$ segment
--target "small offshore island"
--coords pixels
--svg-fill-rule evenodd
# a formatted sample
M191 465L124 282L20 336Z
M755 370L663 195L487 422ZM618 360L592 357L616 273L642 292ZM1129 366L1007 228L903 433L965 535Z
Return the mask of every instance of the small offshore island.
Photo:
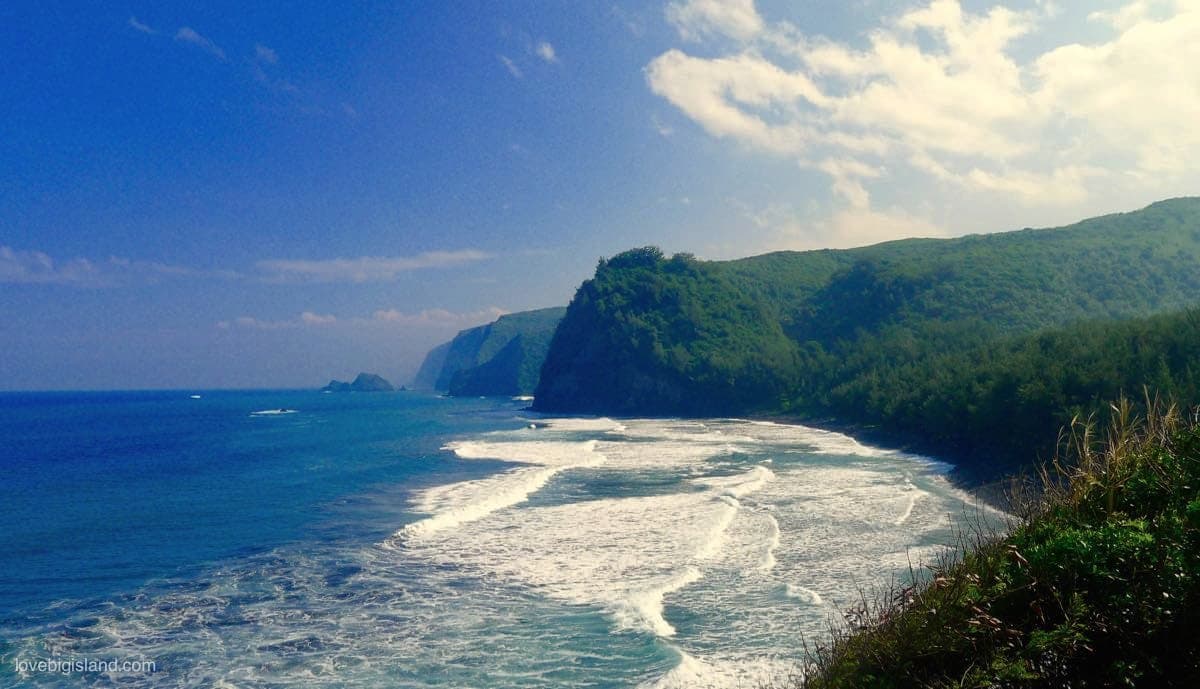
M390 392L407 390L404 386L397 387L383 377L376 374L363 372L358 374L352 382L345 382L334 379L321 389L320 392L336 393L359 392Z

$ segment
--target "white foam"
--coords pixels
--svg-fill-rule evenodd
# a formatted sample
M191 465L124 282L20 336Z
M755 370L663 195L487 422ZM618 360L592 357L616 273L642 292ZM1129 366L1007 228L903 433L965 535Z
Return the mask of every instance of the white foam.
M945 498L929 502L930 510L921 510L924 491L907 479L898 485L895 473L932 470L917 458L861 445L840 434L794 426L715 420L704 428L693 422L630 419L618 438L612 436L613 420L567 419L548 422L546 430L600 435L593 450L607 459L585 469L604 472L693 472L711 470L712 462L744 462L733 457L734 451L749 452L759 462L740 472L694 477L686 482L703 490L642 497L596 499L565 504L505 509L524 501L530 486L541 487L548 477L538 473L501 475L514 486L515 499L489 485L472 487L473 495L458 495L451 502L465 502L489 517L464 521L446 516L457 528L432 532L413 553L529 585L553 598L607 609L619 629L636 628L664 637L677 633L663 613L664 597L681 597L698 610L722 609L740 587L766 586L767 599L803 571L813 583L784 590L823 609L824 599L815 590L832 590L848 603L859 585L904 568L902 558L928 534L945 528ZM516 435L453 445L463 458L486 457L533 463L547 469L575 462L561 459L568 444L552 433L533 440L527 430ZM891 460L881 464L795 464L794 455L778 453L791 444L796 452L858 453ZM737 621L726 633L745 638L761 634ZM773 459L789 458L766 465L762 443ZM787 480L777 480L777 472L787 472Z
M539 466L515 469L484 479L466 481L427 489L416 495L416 510L432 515L407 525L394 536L401 541L423 537L446 528L454 528L525 501L529 496L542 488L557 474L565 469L594 466L604 462L604 456L595 451L595 440L569 443L563 442L505 443L469 442L453 443L445 446L461 458L474 459L488 458L519 462Z
M793 684L790 680L799 677L799 664L769 657L726 659L706 658L702 659L676 648L681 657L678 664L662 677L639 685L638 689L744 689L748 687L776 686L779 682L786 682L789 687Z
M725 445L691 443L684 441L663 440L654 442L631 442L623 440L606 440L600 444L599 449L609 458L604 470L618 472L659 472L693 468L702 471L711 460L731 455L736 451L733 447Z
M770 526L769 534L766 547L763 553L759 566L759 570L764 571L773 570L777 563L775 552L781 545L782 533L777 520L773 515L767 514L767 519Z
M597 605L609 612L620 629L638 629L663 637L675 634L673 626L663 617L663 598L703 578L705 564L718 556L724 544L725 533L739 512L737 497L747 495L770 479L770 472L763 467L755 467L741 474L699 483L709 489L656 496L597 499L558 505L494 511L488 519L462 524L458 530L436 532L407 546L411 553L473 569L529 585L547 595L573 603Z
M489 459L545 466L584 466L597 463L603 459L596 452L598 440L590 440L573 442L567 441L538 440L534 441L485 442L481 441L465 441L448 443L442 449L453 451L456 456L463 459Z
M764 484L775 479L775 474L768 468L760 465L752 468L747 473L731 476L694 479L694 483L710 487L724 495L737 499L749 494L762 488Z
M910 495L909 494L907 505L903 513L894 521L894 525L899 526L905 524L911 516L917 500L918 495L915 493Z
M764 440L772 442L788 441L799 443L815 454L853 456L872 458L889 458L920 461L931 468L945 472L950 470L951 466L928 457L893 449L888 449L862 443L848 435L833 431L795 424L788 424L772 421L751 420L739 422L756 429Z
M711 559L719 553L725 542L725 535L727 530L737 514L740 505L736 499L721 494L717 499L726 506L720 510L713 526L710 530L710 538L703 542L699 550L695 553L695 557L700 560L706 560Z
M700 580L703 575L696 566L687 566L664 581L640 590L629 591L618 603L614 614L620 626L627 629L646 628L659 637L675 636L676 630L664 617L664 598L669 594Z
M571 432L619 432L625 430L625 425L607 417L581 417L577 418L548 418L543 421L548 428L558 431Z
M686 421L635 420L629 422L623 432L626 437L656 440L680 441L694 444L707 443L728 445L735 444L759 445L762 441L752 433L738 432L731 428L717 428L701 423Z
M537 469L517 469L486 479L459 483L428 489L420 499L419 510L433 515L407 525L395 535L402 539L417 538L447 528L453 528L524 501L533 493L541 488L564 467L550 467Z
M820 606L824 605L824 600L816 591L800 585L788 582L785 586L785 594L789 597L799 599L816 606Z

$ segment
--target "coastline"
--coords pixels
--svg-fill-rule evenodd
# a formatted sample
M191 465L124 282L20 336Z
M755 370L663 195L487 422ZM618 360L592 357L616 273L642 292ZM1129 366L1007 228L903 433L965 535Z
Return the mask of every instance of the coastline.
M912 433L907 434L839 420L829 417L815 418L768 412L729 416L651 415L604 414L600 412L555 412L535 409L530 405L520 410L544 417L573 416L605 416L615 419L682 419L737 418L811 427L816 429L841 433L861 442L882 448L915 454L949 465L951 469L946 477L954 487L965 492L990 507L1003 512L1012 513L1014 505L1012 494L1014 485L1020 483L1022 475L1020 471L1004 472L1013 467L993 467L978 461L978 453L968 453L938 446Z
M915 433L903 433L826 417L814 418L775 413L749 414L752 419L804 426L841 433L868 444L923 456L953 467L946 477L954 486L995 509L1011 513L1014 501L1012 494L1014 485L1021 481L1021 473L1004 473L1004 469L980 463L978 452L968 453L940 446L923 439Z

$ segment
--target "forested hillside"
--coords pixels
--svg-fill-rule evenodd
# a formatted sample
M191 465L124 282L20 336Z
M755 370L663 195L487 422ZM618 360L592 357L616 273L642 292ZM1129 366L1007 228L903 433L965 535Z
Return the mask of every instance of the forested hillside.
M1194 353L1182 329L1195 328L1191 315L1115 325L1107 322L1187 307L1200 301L1200 198L1164 201L1137 212L1105 216L1058 229L1021 231L948 240L906 240L846 251L785 252L728 262L702 262L684 254L669 258L652 248L634 250L600 262L594 278L581 285L553 339L534 402L540 410L628 414L726 414L778 411L805 417L826 417L907 434L936 450L967 456L982 447L1008 453L1000 406L1019 403L1032 424L1059 425L1073 413L1143 382L1164 366L1173 381L1189 381ZM1160 357L1161 348L1174 346L1182 354Z
M912 353L906 341L875 337L841 364L827 359L823 367L812 367L824 375L808 381L811 406L837 418L849 418L913 442L924 450L969 461L967 468L988 477L1052 456L1059 430L1076 418L1105 418L1108 401L1125 394L1138 399L1148 390L1188 405L1200 404L1200 311L1190 310L1145 318L1116 321L1087 321L1026 335L1003 337L964 347L927 347Z
M537 383L539 372L555 328L565 312L563 306L508 314L489 324L461 331L453 340L435 348L428 353L414 384L423 383L420 387L429 387L455 395L511 395L532 393Z

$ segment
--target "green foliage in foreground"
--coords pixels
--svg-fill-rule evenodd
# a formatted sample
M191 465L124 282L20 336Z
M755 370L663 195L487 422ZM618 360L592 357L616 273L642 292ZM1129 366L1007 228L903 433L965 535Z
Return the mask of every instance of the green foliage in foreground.
M1194 418L1182 421L1174 411L1151 411L1148 422L1133 421L1129 403L1116 406L1105 443L1096 444L1088 428L1077 424L1057 473L1044 473L1047 492L1007 538L976 537L955 557L935 566L923 584L892 592L883 604L862 607L849 617L856 626L809 653L806 689L941 687L1200 687L1200 427Z

